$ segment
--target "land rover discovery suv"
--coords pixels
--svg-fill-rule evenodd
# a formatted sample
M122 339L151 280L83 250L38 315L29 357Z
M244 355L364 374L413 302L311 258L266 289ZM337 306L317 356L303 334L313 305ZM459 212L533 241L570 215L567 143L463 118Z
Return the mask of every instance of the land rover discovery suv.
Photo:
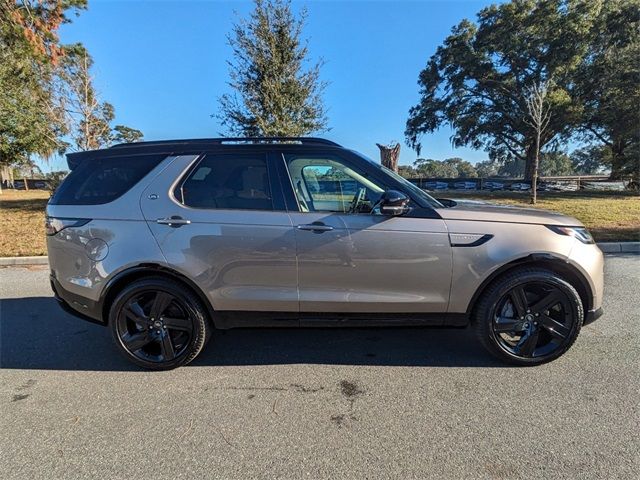
M438 201L400 176L357 153L328 140L312 138L225 138L120 144L107 149L68 154L70 173L48 202L46 225L52 288L61 306L68 312L109 327L117 347L130 361L150 369L171 369L191 362L217 330L241 327L415 326L472 327L487 350L506 362L522 365L537 365L559 357L574 343L582 325L600 316L603 290L603 255L579 221L553 212L476 203Z

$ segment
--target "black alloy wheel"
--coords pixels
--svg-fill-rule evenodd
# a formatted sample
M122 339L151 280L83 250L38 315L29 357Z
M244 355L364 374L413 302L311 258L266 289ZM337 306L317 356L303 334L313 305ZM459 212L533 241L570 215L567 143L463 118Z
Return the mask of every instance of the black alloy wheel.
M574 343L584 319L582 303L579 295L573 286L555 273L544 270L523 269L503 277L489 289L485 298L481 300L475 320L478 333L483 344L493 353L499 357L512 363L523 365L533 365L547 362L560 356Z
M114 338L121 351L133 362L146 368L155 369L169 369L188 363L200 352L208 336L209 327L206 320L206 312L195 295L183 286L163 278L152 278L138 281L127 287L118 295L111 308L110 321Z

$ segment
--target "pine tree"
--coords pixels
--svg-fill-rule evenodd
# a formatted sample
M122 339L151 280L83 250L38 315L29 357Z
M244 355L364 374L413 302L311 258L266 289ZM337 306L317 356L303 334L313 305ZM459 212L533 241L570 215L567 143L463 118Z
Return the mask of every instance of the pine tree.
M327 83L320 81L321 60L309 66L307 43L301 37L306 17L306 9L297 18L292 11L289 0L255 0L255 8L248 20L242 20L235 25L228 39L233 51L233 61L229 62L230 86L235 92L223 95L219 100L220 112L216 115L230 135L251 136L302 136L327 130L327 118L321 96Z

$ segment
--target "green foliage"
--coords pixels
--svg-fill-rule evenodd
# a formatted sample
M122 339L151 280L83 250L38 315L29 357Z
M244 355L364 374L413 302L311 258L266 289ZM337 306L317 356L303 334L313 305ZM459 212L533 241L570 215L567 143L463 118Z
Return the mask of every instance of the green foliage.
M407 143L419 151L421 135L434 131L447 123L454 128L453 145L485 149L493 156L526 162L527 176L531 176L532 163L535 156L535 131L527 122L526 90L553 78L553 88L549 91L550 123L540 140L541 149L571 135L579 122L582 108L574 98L574 78L588 51L591 33L603 2L580 0L515 0L508 3L490 6L479 11L477 24L465 20L456 26L430 59L419 77L421 100L410 111L406 132Z
M307 68L308 49L301 36L306 16L304 9L297 19L292 12L289 0L255 0L255 8L249 19L236 24L228 39L233 51L233 62L229 62L230 86L235 93L223 95L219 100L220 112L217 116L230 134L245 136L301 136L327 130L327 120L321 96L326 84L319 79L321 63L316 63Z
M58 41L57 31L60 25L69 21L68 15L86 6L86 0L74 0L58 1L0 0L0 165L15 165L27 162L32 154L48 157L65 146L59 139L66 131L63 109L57 101L57 86L54 80L54 71L62 48Z
M413 178L418 176L418 174L413 166L407 165L399 165L398 168L398 174L405 178Z
M574 175L575 171L574 166L569 155L563 152L555 151L550 152L541 153L540 160L540 176L557 176Z
M439 160L418 158L414 163L414 166L417 174L421 177L455 178L457 175L457 171L453 166L449 165L444 162Z
M112 141L116 143L129 143L138 142L143 139L143 135L142 131L129 127L122 125L117 125L113 128L112 135Z
M431 159L423 159L419 158L414 163L414 170L417 176L424 177L449 178L468 177L478 177L475 167L471 163L460 158L451 158L443 161Z
M48 190L54 192L62 182L69 172L67 171L56 171L54 172L50 172L45 175L45 179L47 180L47 186Z
M576 77L578 95L584 107L581 125L581 130L586 140L593 141L603 146L606 150L595 156L601 158L604 165L610 168L612 177L618 178L624 175L633 175L640 178L640 156L638 152L640 144L640 3L636 0L610 0L605 3L592 37L589 49L589 54L581 66Z
M591 175L596 174L603 173L603 166L611 163L611 153L608 147L600 145L596 145L594 146L586 147L575 150L572 152L570 157L574 172L577 174Z
M485 178L489 178L494 177L499 175L499 167L496 163L489 160L484 160L486 161L476 162L475 166L478 177Z

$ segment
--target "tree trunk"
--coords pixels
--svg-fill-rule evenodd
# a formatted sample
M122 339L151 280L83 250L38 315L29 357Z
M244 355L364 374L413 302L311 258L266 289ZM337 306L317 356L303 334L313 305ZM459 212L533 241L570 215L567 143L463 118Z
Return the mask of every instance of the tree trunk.
M398 171L398 164L400 149L400 144L397 142L395 146L387 145L376 144L380 150L381 161L382 165L396 172Z
M536 138L533 166L533 169L531 181L531 204L535 205L537 202L537 183L539 164L540 142L540 134L538 134Z
M524 178L525 182L531 183L533 181L534 171L534 167L536 156L536 148L534 143L528 148L527 148L525 160L525 165Z
M613 145L611 147L612 158L611 165L611 169L610 180L620 180L624 176L626 163L626 158L624 152L624 147L621 147L619 142L613 142Z

